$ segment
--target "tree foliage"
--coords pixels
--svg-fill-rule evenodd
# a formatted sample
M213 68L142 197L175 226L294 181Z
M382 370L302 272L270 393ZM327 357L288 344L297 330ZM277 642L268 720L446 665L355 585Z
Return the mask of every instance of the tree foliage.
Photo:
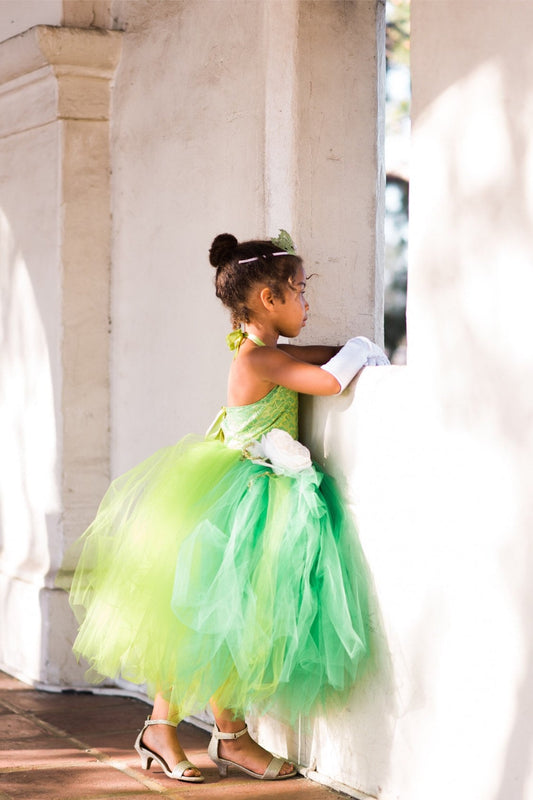
M410 0L387 0L386 44L386 50L387 64L392 63L407 65L409 64L410 27Z

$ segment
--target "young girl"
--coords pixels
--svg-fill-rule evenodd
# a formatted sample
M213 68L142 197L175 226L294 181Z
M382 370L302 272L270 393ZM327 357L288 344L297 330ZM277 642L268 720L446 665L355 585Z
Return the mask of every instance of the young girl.
M306 278L301 259L295 254L290 239L283 231L279 240L238 242L232 234L217 235L210 250L210 262L216 269L216 294L231 311L234 330L227 338L235 356L229 372L228 401L205 438L190 436L158 452L111 484L94 521L79 542L80 554L69 597L82 623L73 650L90 662L95 679L120 674L129 681L146 684L154 699L153 711L135 742L144 769L157 762L168 777L191 782L203 782L202 773L187 760L175 734L177 721L211 704L216 722L208 752L223 776L230 764L254 777L271 780L295 776L293 765L273 757L249 737L243 715L253 707L256 713L269 712L291 722L347 695L368 655L367 587L363 557L333 480L311 462L308 451L298 442L297 394L337 395L364 365L389 363L380 349L361 336L342 347L278 345L279 336L295 338L306 323L309 307L305 298Z

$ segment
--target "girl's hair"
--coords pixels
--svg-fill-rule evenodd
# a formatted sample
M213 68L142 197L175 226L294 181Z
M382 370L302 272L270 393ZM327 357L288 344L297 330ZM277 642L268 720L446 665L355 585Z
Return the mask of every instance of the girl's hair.
M238 327L241 322L250 322L250 310L246 304L251 290L258 282L268 286L276 297L283 299L285 290L295 276L302 261L300 257L283 251L279 246L270 241L253 240L239 243L235 236L225 233L217 236L212 243L209 253L209 259L212 266L216 268L215 288L217 296L231 312L233 326Z

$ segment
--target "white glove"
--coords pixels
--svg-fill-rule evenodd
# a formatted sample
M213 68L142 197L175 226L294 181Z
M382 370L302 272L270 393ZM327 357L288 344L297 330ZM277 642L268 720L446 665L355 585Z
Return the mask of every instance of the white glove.
M363 366L388 364L389 362L384 352L367 338L362 336L352 338L342 347L338 353L325 364L321 368L333 375L340 384L339 394L343 391Z
M390 365L390 362L385 352L375 344L371 343L372 347L371 353L367 359L365 366L383 366Z
M369 346L370 350L369 355L364 366L381 366L390 365L390 361L384 351L378 346L369 340L364 337L358 337L366 340Z
M384 354L381 356L369 356L365 365L363 366L382 366L389 365L390 362L387 356Z

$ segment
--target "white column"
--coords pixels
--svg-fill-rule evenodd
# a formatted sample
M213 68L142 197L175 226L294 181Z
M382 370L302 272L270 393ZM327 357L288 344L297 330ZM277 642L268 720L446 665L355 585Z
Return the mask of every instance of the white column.
M268 5L271 22L269 29L270 57L267 88L267 150L267 219L283 225L282 211L291 222L293 236L305 260L307 273L318 273L309 283L307 293L311 306L311 324L298 341L340 343L352 335L365 334L379 340L383 334L382 222L384 182L383 150L384 4L379 2L339 2L324 0L284 4L283 15L275 16L279 6L274 0ZM359 789L374 791L386 760L386 686L365 685L358 699L342 714L331 713L311 724L304 720L301 729L284 727L266 718L251 721L263 744L309 766L312 777L347 791ZM349 394L322 402L308 398L302 404L301 429L317 458L332 443L338 456L333 466L343 485L353 478L354 422ZM366 734L370 725L376 746L368 746ZM291 39L297 21L297 40ZM373 720L377 708L379 719Z
M531 525L533 514L531 483L533 367L531 300L533 293L533 141L531 131L533 104L532 3L518 1L412 0L413 141L408 315L409 363L424 376L424 401L432 413L431 461L427 465L435 481L420 509L443 503L430 537L442 543L439 572L449 580L437 579L434 589L440 606L433 616L437 626L432 667L419 677L425 694L416 760L423 765L406 797L439 800L457 792L474 800L495 800L502 797L533 798L532 701L533 693L533 614Z
M308 295L311 303L312 324L305 332L305 340L342 343L351 336L362 334L381 341L383 334L383 204L384 184L383 133L385 18L385 3L368 0L341 3L334 0L307 0L299 4L298 52L298 155L296 180L294 185L297 213L297 235L307 258L307 271L319 275L309 283Z
M271 0L265 3L266 66L265 185L265 229L273 235L281 227L289 230L306 262L307 273L318 273L307 287L313 323L302 335L300 341L342 343L351 336L363 333L381 342L383 335L383 232L384 162L383 139L385 15L384 3L362 0L356 2Z
M296 201L298 130L298 35L299 5L298 0L266 0L265 5L265 130L265 232L273 237L282 227L296 236Z
M0 634L0 662L3 667L27 680L57 683L76 679L68 639L72 632L72 616L66 608L66 596L52 587L66 545L84 530L109 478L109 269L110 265L109 116L110 84L120 53L120 34L40 26L0 44L0 145L3 181L0 189L2 316L0 351L3 378L1 401L2 446L0 599L2 618Z

